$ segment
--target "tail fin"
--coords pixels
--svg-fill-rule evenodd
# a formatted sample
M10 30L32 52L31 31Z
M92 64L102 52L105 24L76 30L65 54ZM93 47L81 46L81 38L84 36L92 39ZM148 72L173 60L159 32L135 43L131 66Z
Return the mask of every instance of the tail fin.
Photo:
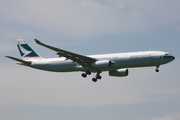
M17 46L19 50L21 57L24 58L36 57L40 57L40 56L36 54L36 53L24 40L20 39L18 39L17 42Z

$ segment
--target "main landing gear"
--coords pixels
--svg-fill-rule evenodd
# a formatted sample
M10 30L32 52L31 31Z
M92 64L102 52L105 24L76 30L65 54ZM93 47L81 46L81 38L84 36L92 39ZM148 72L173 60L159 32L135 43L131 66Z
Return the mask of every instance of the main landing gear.
M82 73L82 77L86 78L88 76L86 75L91 75L91 71L87 71L84 73Z
M100 73L97 73L94 79L93 77L92 80L93 82L97 82L98 78L99 80L103 77L100 76Z
M156 70L154 71L159 72L159 68L158 70L159 66L160 65L156 66Z
M92 77L92 79L93 82L97 82L98 78L99 80L103 77L100 76L100 72L99 71L93 79ZM86 75L91 75L91 72L89 71L84 72L86 73L82 73L82 77L86 78L88 76Z

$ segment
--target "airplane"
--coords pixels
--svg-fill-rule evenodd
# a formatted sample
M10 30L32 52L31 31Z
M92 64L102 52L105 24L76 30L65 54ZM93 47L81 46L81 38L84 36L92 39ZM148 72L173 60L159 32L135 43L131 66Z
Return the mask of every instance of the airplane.
M85 78L92 73L96 73L95 77L91 78L93 82L96 82L102 78L100 74L103 72L107 71L109 72L109 76L119 77L123 77L128 76L129 72L128 68L141 67L149 67L154 66L156 67L155 71L159 73L159 66L170 62L174 60L176 58L167 52L159 51L145 51L139 52L117 53L110 54L88 55L83 55L75 53L58 48L48 45L36 39L34 39L36 43L42 46L50 49L56 52L59 57L55 58L44 58L38 55L24 40L18 38L17 42L17 46L21 55L22 59L17 58L10 56L4 56L11 59L17 61L17 64L26 66L42 70L54 72L72 72L79 71L83 72L81 76Z

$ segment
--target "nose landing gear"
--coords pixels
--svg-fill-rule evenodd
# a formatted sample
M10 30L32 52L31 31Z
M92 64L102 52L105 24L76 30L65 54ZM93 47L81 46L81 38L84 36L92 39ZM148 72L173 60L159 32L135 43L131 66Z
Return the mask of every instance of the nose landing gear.
M159 72L159 68L158 70L159 66L160 65L156 66L156 70L154 71Z

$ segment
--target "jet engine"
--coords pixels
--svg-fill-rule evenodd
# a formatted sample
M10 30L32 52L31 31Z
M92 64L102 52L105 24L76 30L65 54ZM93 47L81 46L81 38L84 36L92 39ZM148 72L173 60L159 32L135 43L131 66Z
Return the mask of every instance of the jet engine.
M121 77L128 76L129 71L127 70L129 69L124 68L122 69L121 69L109 71L109 76Z
M93 65L90 65L94 68L99 69L106 68L110 68L111 66L114 62L113 62L110 60L100 60L98 61L97 61L91 64Z

